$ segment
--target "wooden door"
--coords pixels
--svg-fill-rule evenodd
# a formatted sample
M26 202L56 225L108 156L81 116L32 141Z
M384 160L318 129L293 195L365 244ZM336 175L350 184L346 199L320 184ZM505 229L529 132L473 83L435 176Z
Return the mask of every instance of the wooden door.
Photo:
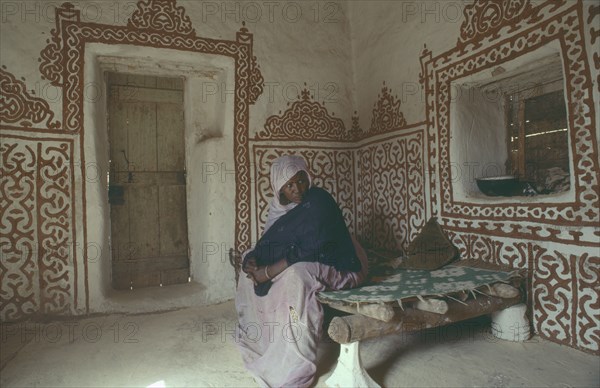
M109 100L108 105L108 119L110 151L109 195L111 218L112 282L115 289L138 288L188 282L189 276L184 138L183 99L182 79L176 79L108 73Z

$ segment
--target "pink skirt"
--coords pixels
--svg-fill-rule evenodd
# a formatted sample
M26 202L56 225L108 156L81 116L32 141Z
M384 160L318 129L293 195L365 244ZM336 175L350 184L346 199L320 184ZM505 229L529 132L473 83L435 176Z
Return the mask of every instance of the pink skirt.
M317 347L322 334L323 309L316 296L319 291L345 289L358 286L365 280L368 271L366 254L359 244L355 242L356 251L361 261L362 267L360 272L341 272L330 266L312 262L300 262L289 267L273 279L273 284L266 296L260 297L255 295L252 281L244 276L240 276L236 297L236 307L239 319L236 341L240 349L244 363L260 385L270 387L297 386L302 387L311 385L315 377L316 369Z

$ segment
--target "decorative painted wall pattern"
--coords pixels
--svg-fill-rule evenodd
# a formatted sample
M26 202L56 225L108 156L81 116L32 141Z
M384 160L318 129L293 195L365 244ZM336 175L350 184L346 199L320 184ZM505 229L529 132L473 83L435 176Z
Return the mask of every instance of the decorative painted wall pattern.
M435 84L435 97L430 94L427 98L435 98L428 107L434 107L432 114L436 119L430 120L430 146L436 159L430 159L430 168L438 173L436 177L440 187L432 189L433 201L440 202L441 216L460 220L477 221L479 227L488 229L490 233L500 236L510 236L514 223L535 220L534 225L518 225L519 233L527 238L560 241L577 241L598 245L597 237L561 232L560 237L546 233L546 225L597 226L600 222L600 200L598 180L598 156L593 119L595 115L591 91L591 78L585 57L585 51L578 22L579 8L575 6L552 17L544 18L536 34L526 31L481 52L464 58L459 57L450 61L448 54L434 58L429 64L433 72L428 79L428 88ZM449 142L450 83L454 80L500 63L540 47L555 39L559 40L567 58L565 72L569 105L573 107L582 105L586 108L571 109L570 122L570 137L575 168L574 188L576 200L571 203L557 203L501 204L485 205L454 201L452 193L450 175Z
M372 136L386 133L403 128L407 125L406 121L400 109L401 103L397 96L391 94L392 90L384 84L372 111L371 125L368 131L361 130L359 123L359 118L356 111L352 117L352 127L347 131L342 120L329 113L323 104L313 100L308 89L304 87L298 101L289 104L285 112L271 116L267 119L263 130L256 134L256 140L335 140L349 142L355 142Z
M426 74L427 69L426 68L425 63L430 61L432 56L432 54L431 50L427 49L427 47L425 43L420 55L420 64L421 70L419 74L419 83L423 89L425 86L425 82L427 78L430 75ZM427 93L431 92L429 90L425 90L426 94Z
M593 350L597 352L600 339L600 298L596 289L600 276L600 257L586 254L575 255L557 251L546 252L535 263L533 283L534 323L536 331L546 338L574 347Z
M484 37L492 35L499 38L498 30L508 25L512 25L514 29L515 24L532 13L533 8L529 0L507 0L493 1L476 1L465 7L464 12L465 19L461 25L460 36L458 42L459 46L467 42L478 42Z
M419 135L402 131L400 144L389 140L374 142L372 148L350 146L350 151L339 147L340 141L351 143L376 135L406 129L406 122L400 109L400 102L383 83L382 91L374 105L370 131L360 130L356 111L352 118L352 128L346 132L343 121L330 115L325 107L311 98L308 89L302 90L302 99L291 104L286 111L268 118L264 129L250 143L258 145L251 147L257 172L254 209L257 215L254 227L259 234L266 220L270 189L268 178L268 165L278 156L286 152L302 154L311 163L312 158L326 162L311 166L318 178L317 182L333 193L341 207L352 232L367 244L395 250L405 248L424 223L424 207L423 130L419 131ZM319 147L291 146L274 143L273 149L267 152L263 143L274 140L320 140L330 142L335 148L324 147L318 152ZM346 190L340 190L334 186L328 187L328 181L343 184ZM351 200L351 192L355 192L356 199ZM387 157L385 161L378 160L383 155Z
M255 145L253 149L253 166L255 166L255 215L254 219L256 231L260 236L268 214L268 205L272 198L269 174L272 162L278 157L285 154L294 154L304 157L310 170L313 184L327 190L336 200L343 214L350 231L354 234L355 207L354 200L354 153L350 150L321 147L295 147L276 145Z
M37 239L39 246L39 260L38 265L42 313L69 313L72 305L77 308L76 302L77 288L77 263L74 256L77 248L73 234L75 227L73 216L73 187L72 144L68 143L53 144L47 142L37 144L38 150L37 172L38 200L36 212L37 216Z
M267 119L263 130L256 134L256 139L264 140L267 139L274 140L278 139L295 140L343 140L346 132L343 121L329 113L325 106L313 100L308 89L304 88L301 92L299 99L291 104L288 103L289 108L283 113L271 116Z
M0 248L2 255L0 262L0 282L1 286L0 315L3 321L18 319L25 315L33 314L39 310L40 300L34 277L37 272L37 248L35 223L37 218L34 213L36 202L36 172L37 146L29 144L25 146L14 143L7 143L8 139L3 137L0 147L2 162L0 169L3 178L0 182L2 229L0 236Z
M569 255L574 265L572 268L574 286L577 290L576 298L573 298L574 308L575 326L571 336L572 341L571 346L583 349L592 349L599 354L600 332L600 296L598 292L598 285L600 281L600 255L591 255L585 253L581 255ZM569 247L567 247L566 251L569 251Z
M520 240L496 238L484 235L471 233L445 226L445 230L455 246L459 249L461 259L477 260L503 268L510 268L518 270L527 270L525 274L527 277L527 296L529 309L531 310L532 284L533 268L533 263L537 261L544 250L534 243Z
M128 27L141 30L149 30L157 32L173 33L195 37L195 32L190 19L186 14L183 6L176 6L175 1L165 0L149 0L137 2L137 10L133 12L128 23Z
M532 240L532 232L545 237L538 240L566 243L576 246L583 246L592 247L597 245L598 239L598 228L580 228L576 226L552 225L534 225L524 222L518 222L509 220L503 221L475 220L440 217L444 224L448 229L463 230L468 230L473 233L479 233L499 237L508 237L528 240ZM497 232L501 230L501 235Z
M387 87L384 80L381 92L378 96L378 98L373 107L370 126L368 130L364 131L360 128L359 121L359 117L356 110L351 118L352 122L352 126L347 135L349 141L357 141L367 139L373 136L388 133L402 129L406 127L407 123L400 108L401 102L396 95L391 94L392 90Z
M249 219L250 200L248 138L248 123L249 105L256 101L263 89L263 79L252 53L252 36L244 26L238 33L235 41L219 40L196 37L183 8L175 6L175 0L150 0L137 2L138 8L132 15L127 27L94 24L81 22L79 11L74 9L72 4L67 3L56 10L56 29L52 33L52 39L41 53L40 72L57 85L66 85L63 89L63 118L66 131L78 133L82 131L83 119L83 63L85 43L126 44L166 48L234 57L235 63L234 144L235 165L238 172L236 184L236 245L240 247L248 246L250 242ZM52 75L57 72L62 76Z
M1 314L13 320L22 318L37 311L49 313L73 313L77 308L78 292L85 293L85 312L89 308L87 290L87 267L83 268L85 281L81 289L71 283L77 276L66 271L65 242L74 242L69 233L74 233L74 221L70 216L75 193L70 183L65 183L64 166L73 163L70 153L73 147L70 143L75 135L81 149L81 166L85 158L83 151L83 94L84 83L83 74L85 43L124 44L165 48L234 57L235 65L234 145L236 175L236 214L235 241L240 248L250 245L250 166L248 138L249 105L255 102L262 92L264 81L252 51L253 37L244 26L237 34L235 41L198 38L183 7L177 6L175 0L147 0L137 2L137 8L125 27L82 22L79 11L70 2L56 8L56 27L52 29L46 46L40 53L39 68L43 78L49 80L52 85L62 88L62 123L53 120L54 115L45 101L28 94L24 83L3 68L0 74L3 100L0 109L0 123L3 130L10 129L18 131L45 131L57 134L64 133L68 149L47 139L39 139L40 151L32 146L18 153L25 155L31 147L38 178L44 180L38 185L34 209L29 204L26 210L37 216L33 235L27 228L23 236L34 238L29 243L40 247L40 257L23 251L23 274L17 275L2 271L17 283L6 283L12 292L8 304L2 307ZM18 242L22 232L13 232L7 241L13 255L20 255ZM86 171L82 168L81 200L85 203L86 193L85 189ZM86 239L86 213L84 207L81 224ZM11 230L24 227L14 223L1 226ZM31 128L36 123L48 128ZM40 289L36 291L34 284L39 284Z
M589 25L589 29L590 41L593 51L592 55L594 67L596 71L596 87L599 93L600 91L600 41L600 29L598 20L600 16L600 5L590 5L588 8L588 13L587 24Z
M16 320L38 312L51 314L70 313L72 308L76 308L77 268L75 254L73 207L72 141L57 139L40 139L3 135L0 145L2 161L0 168L3 178L0 184L2 231L0 235L0 248L2 259L0 266L1 295L0 318L4 321Z
M421 57L422 75L425 85L429 152L427 159L430 172L430 205L433 213L438 214L444 227L461 251L462 256L517 268L528 268L528 303L531 308L535 330L547 339L595 353L600 352L600 302L595 285L598 281L600 270L599 258L583 252L600 247L600 208L598 147L595 124L595 108L592 91L592 79L584 41L582 3L546 2L533 7L526 1L514 2L515 8L502 10L493 2L476 2L465 10L465 21L457 47L435 57L425 48ZM524 202L485 204L454 200L450 178L449 142L450 82L519 56L553 41L559 42L564 60L569 116L570 142L574 165L574 201L561 203ZM504 21L492 24L492 15ZM488 19L488 24L478 22Z
M256 103L257 99L262 95L264 86L264 79L260 70L260 66L258 65L256 56L252 56L252 64L250 72L249 84L248 99L248 103L252 105ZM242 29L245 35L245 36L251 36L246 28L246 30ZM250 44L252 43L250 38ZM252 47L249 48L252 49Z
M477 234L458 232L450 230L449 234L454 244L460 249L462 258L474 259L498 265L519 269L527 269L527 294L529 310L532 315L535 331L549 339L570 346L585 349L595 349L600 338L600 297L595 289L600 279L600 257L585 253L578 255L564 253L573 249L568 245L561 246L564 251L551 251L532 242L493 238Z
M424 146L425 138L423 129L396 135L390 139L374 142L359 148L356 152L357 198L357 224L359 237L374 246L392 250L405 249L414 238L426 221L425 216Z
M406 126L406 121L400 109L401 103L397 96L391 94L392 90L387 87L384 81L382 88L381 94L378 95L378 99L373 108L371 124L369 130L365 135L367 137L391 131Z
M3 65L0 69L0 89L2 96L0 103L0 123L5 124L16 124L23 127L31 127L35 124L40 124L44 125L49 129L57 129L61 122L54 120L54 114L51 110L48 103L44 99L32 96L27 90L23 79L18 81Z
M507 239L502 239L479 234L468 233L449 227L444 227L453 242L459 249L461 253L461 258L478 260L501 267L508 267L516 269L529 269L528 243Z
M574 2L567 0L562 0L539 2L533 2L529 0L509 0L500 6L501 1L482 1L474 0L471 6L465 8L464 13L465 21L461 26L460 36L456 46L461 55L473 50L495 43L499 40L503 40L510 36L523 31L523 26L534 25L546 19L550 16L555 15L574 4ZM450 50L445 53L449 54L454 50Z
M62 24L66 21L73 20L78 21L78 12L71 3L64 3L62 7L57 7L55 16L56 24L56 28L51 29L50 34L50 38L46 40L47 46L41 50L38 62L40 62L39 69L43 79L51 81L51 84L58 87L62 87L64 83L65 63L65 58L62 50L64 33ZM65 102L63 92L63 103Z
M268 117L262 130L251 141L255 179L254 228L256 232L255 241L262 232L262 228L267 220L268 204L272 197L269 175L269 167L274 159L284 154L298 154L304 157L308 163L312 174L314 184L328 190L338 202L351 233L355 232L356 206L354 200L354 151L334 146L339 142L353 140L354 134L347 132L343 121L332 114L321 103L313 100L308 89L304 88L299 99L288 106L285 112ZM297 140L325 141L331 143L331 147L297 146L282 144L278 140L292 141Z
M348 130L347 134L349 135L347 136L349 141L356 141L362 138L363 136L363 132L360 127L359 121L359 117L357 111L354 111L353 116L352 114L351 120L352 124L350 130Z
M186 21L177 21L181 13L173 7L158 6L135 11L133 17L139 12L146 16L137 16L142 20L151 18L147 14L150 10L163 13L154 15L154 20L170 20L166 25L168 34L156 29L162 25L141 23L143 30L136 29L136 22L130 22L127 27L81 23L80 12L67 3L65 7L57 9L57 36L42 52L40 68L41 74L63 73L63 77L53 77L58 86L64 83L66 69L70 70L66 79L70 84L64 91L65 109L65 127L71 131L79 131L81 127L81 116L82 80L84 43L128 44L168 48L227 56L236 58L236 98L241 98L235 108L246 107L247 86L249 89L249 73L256 71L249 56L252 39L247 29L243 28L238 34L237 41L216 40L192 37L193 31L185 28L182 35L169 31L175 26L186 25ZM67 60L62 60L61 52L67 52ZM175 11L174 15L168 11Z

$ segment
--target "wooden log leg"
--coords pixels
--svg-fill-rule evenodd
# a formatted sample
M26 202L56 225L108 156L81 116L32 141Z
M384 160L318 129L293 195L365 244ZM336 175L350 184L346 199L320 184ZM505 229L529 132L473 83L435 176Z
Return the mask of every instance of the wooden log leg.
M482 296L462 303L452 301L448 303L448 311L444 314L437 314L416 309L411 307L397 313L389 323L361 315L352 315L341 317L334 317L329 325L328 332L331 339L340 344L347 344L366 339L394 333L410 332L445 325L488 314L521 303L520 296L509 299Z
M348 344L341 344L340 353L336 367L333 373L325 382L329 387L381 387L368 374L362 365L359 350L359 341Z
M505 340L517 342L522 342L528 340L530 337L530 328L529 321L526 316L526 304L518 304L502 310L492 313L492 332L495 337Z

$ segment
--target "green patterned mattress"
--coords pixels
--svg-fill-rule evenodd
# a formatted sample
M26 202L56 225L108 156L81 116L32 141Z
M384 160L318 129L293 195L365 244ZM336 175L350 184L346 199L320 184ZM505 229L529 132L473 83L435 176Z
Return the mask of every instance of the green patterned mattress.
M421 270L393 269L389 266L383 270L378 267L372 277L373 281L358 288L347 290L319 292L319 299L323 301L348 302L381 303L390 302L417 297L434 296L440 296L473 289L498 282L507 282L514 276L513 272L494 271L485 269L464 266L448 265L435 271Z

